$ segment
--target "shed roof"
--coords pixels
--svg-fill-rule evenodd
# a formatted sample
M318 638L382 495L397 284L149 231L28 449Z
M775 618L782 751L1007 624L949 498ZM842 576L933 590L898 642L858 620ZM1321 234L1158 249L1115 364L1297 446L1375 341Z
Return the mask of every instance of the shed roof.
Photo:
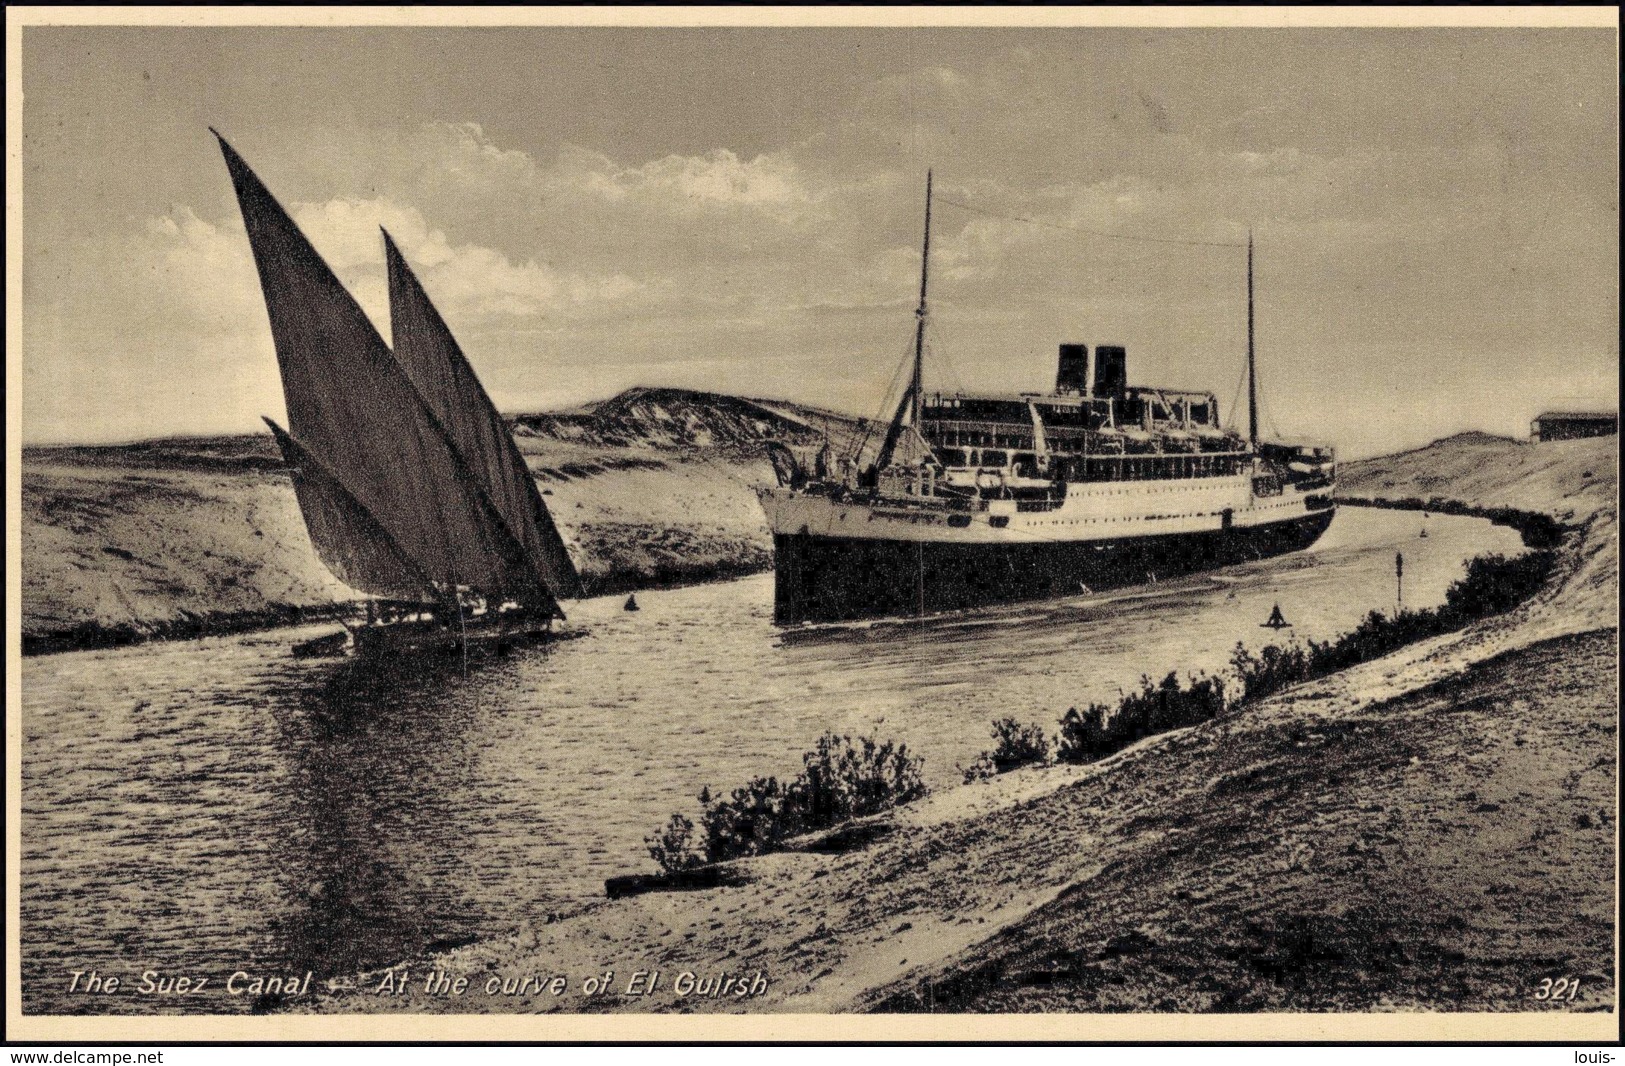
M1535 421L1562 420L1560 419L1589 421L1617 421L1619 413L1608 411L1549 411L1536 416Z

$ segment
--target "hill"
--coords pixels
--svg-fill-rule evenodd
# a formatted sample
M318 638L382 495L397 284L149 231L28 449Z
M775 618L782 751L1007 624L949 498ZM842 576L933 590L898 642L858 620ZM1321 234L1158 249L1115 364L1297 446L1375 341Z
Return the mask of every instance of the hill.
M1618 583L1618 530L1617 437L1532 443L1478 433L1466 433L1442 439L1422 449L1345 464L1339 476L1339 495L1346 500L1371 500L1420 508L1444 506L1488 515L1507 509L1546 516L1575 530L1564 564L1566 568L1559 592L1545 609L1550 634L1617 623Z
M518 414L509 419L522 448L537 439L589 445L598 448L644 448L666 451L684 451L697 448L746 448L754 452L766 440L778 440L791 445L817 445L827 433L843 440L859 424L852 416L783 401L762 400L686 389L638 387L573 411Z
M1474 432L1444 438L1420 449L1342 464L1338 489L1346 496L1428 500L1437 495L1481 508L1506 507L1547 514L1564 523L1581 522L1613 507L1617 486L1615 454L1619 438L1611 437L1533 443Z

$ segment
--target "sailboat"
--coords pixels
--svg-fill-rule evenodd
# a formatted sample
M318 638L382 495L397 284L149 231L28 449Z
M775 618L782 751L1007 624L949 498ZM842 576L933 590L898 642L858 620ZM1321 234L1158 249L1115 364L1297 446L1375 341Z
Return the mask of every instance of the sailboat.
M382 235L388 270L392 344L386 344L354 298L241 156L216 132L235 191L261 282L286 400L287 427L265 418L290 472L301 512L318 558L343 582L368 597L365 620L294 649L297 654L417 654L493 644L500 648L546 638L564 614L559 600L581 596L579 577L516 444L457 342L387 231Z
M1276 603L1266 621L1261 623L1261 627L1274 629L1291 628L1291 624L1285 618L1278 603Z

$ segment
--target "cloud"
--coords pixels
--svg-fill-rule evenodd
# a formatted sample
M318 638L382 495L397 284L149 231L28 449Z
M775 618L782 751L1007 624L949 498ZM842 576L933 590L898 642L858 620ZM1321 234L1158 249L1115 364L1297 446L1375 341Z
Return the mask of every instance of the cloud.
M577 183L582 190L614 202L635 198L684 210L718 207L766 210L813 203L815 196L793 162L781 155L761 155L746 161L724 147L696 156L671 155L636 166L621 166L603 154L569 147L560 153L555 173L547 176L558 183Z
M419 135L434 149L426 157L434 167L437 178L457 184L474 186L491 185L506 187L534 180L536 169L535 161L526 152L499 147L487 137L482 126L475 122L450 123L434 122L423 125Z
M579 314L601 305L618 304L644 290L645 285L623 273L593 274L559 270L531 259L515 259L493 248L453 242L414 208L382 199L337 198L320 203L294 203L289 209L297 224L387 337L388 327L386 280L381 229L387 229L448 320L481 324L494 319ZM191 327L213 324L215 330L235 330L263 319L258 282L245 233L237 217L211 223L187 207L177 207L168 215L148 220L127 251L129 262L159 264L150 275L136 279L152 287L144 296L157 306L186 309Z
M1127 342L1136 376L1231 391L1244 325L1244 255L1233 249L1109 240L1103 234L1235 242L1258 230L1259 325L1283 411L1323 417L1318 381L1351 366L1375 381L1401 381L1428 350L1472 352L1474 372L1501 381L1533 350L1617 351L1617 189L1591 159L1614 142L1612 112L1590 121L1559 77L1539 83L1505 63L1440 69L1436 51L1354 36L1277 39L1128 32L1026 38L1035 48L928 50L910 35L872 78L809 97L794 138L764 136L777 117L696 122L639 141L661 145L639 156L617 147L641 115L495 116L467 97L435 96L446 122L308 127L293 119L263 144L240 144L388 337L380 224L389 229L494 391L521 397L554 396L567 376L581 397L643 379L770 391L870 410L895 337L909 338L917 289L924 171L936 168L932 288L934 340L964 363L967 387L1034 387L1049 379L1059 338ZM216 181L189 204L120 231L86 225L80 244L24 275L28 337L85 368L80 378L31 393L66 410L79 389L162 391L160 380L249 381L239 413L245 426L277 384L257 277L216 158ZM1272 61L1264 78L1232 51L1241 44Z
M414 259L432 267L454 259L458 253L450 245L443 231L431 227L418 210L380 198L366 199L337 198L320 203L296 203L289 207L295 221L327 261L341 276L357 269L376 269L382 261L381 229L388 229L403 250L411 248Z

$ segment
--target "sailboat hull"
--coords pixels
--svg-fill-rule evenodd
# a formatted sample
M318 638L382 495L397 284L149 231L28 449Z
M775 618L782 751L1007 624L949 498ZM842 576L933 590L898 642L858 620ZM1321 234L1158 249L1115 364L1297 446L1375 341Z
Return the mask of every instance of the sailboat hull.
M498 654L542 644L559 638L548 618L509 613L500 617L475 616L458 625L450 625L428 618L359 625L340 632L308 640L294 646L291 653L298 658L351 657L376 660L425 659L469 653Z
M945 543L940 541L864 539L798 534L775 535L775 622L782 625L933 613L1117 588L1293 552L1311 546L1330 525L1334 512L1326 510L1270 524L1199 532L1102 540L1042 543Z
M552 637L546 620L531 620L518 623L507 621L472 621L461 627L443 625L434 621L408 622L362 627L353 632L353 653L360 658L391 658L459 655L465 651L500 653L545 642Z

